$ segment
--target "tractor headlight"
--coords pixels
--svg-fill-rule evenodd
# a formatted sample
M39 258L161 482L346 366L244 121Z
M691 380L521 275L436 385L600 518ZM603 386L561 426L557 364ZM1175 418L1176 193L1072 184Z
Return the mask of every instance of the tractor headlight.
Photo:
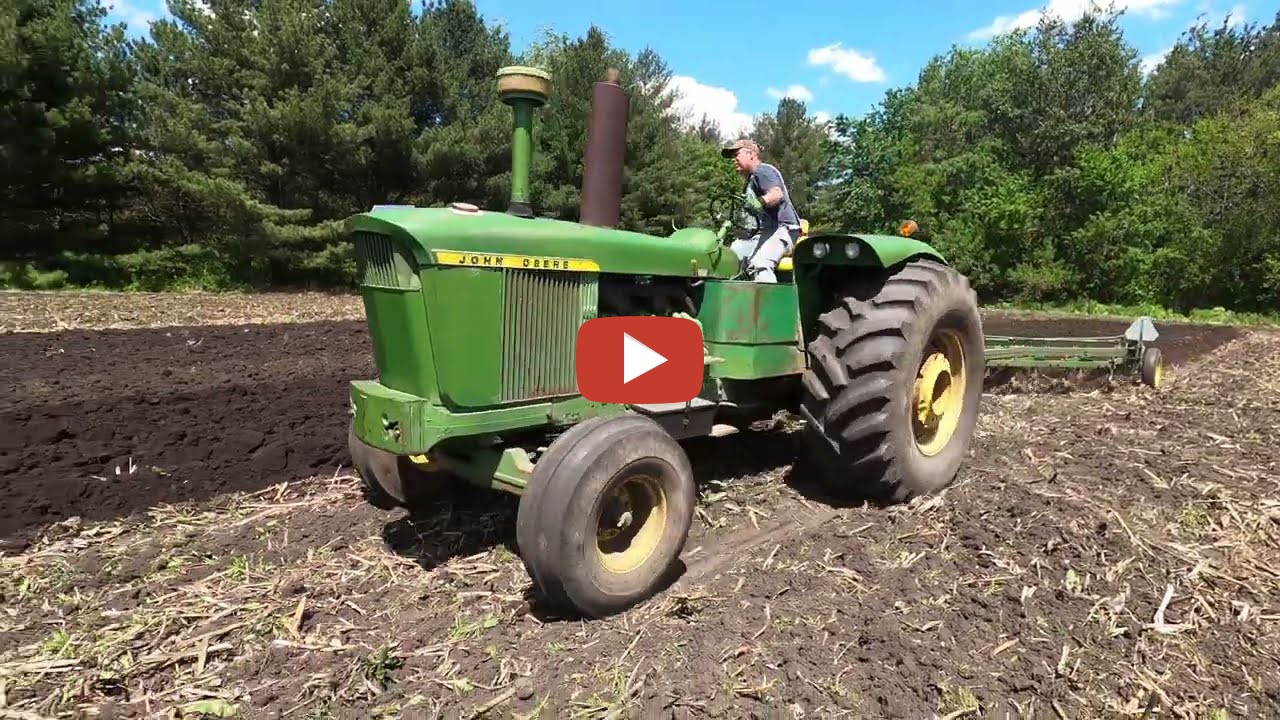
M860 253L860 246L856 243L852 242L846 244L844 247L844 253L848 259L852 260L858 257Z
M829 248L826 242L819 241L814 243L812 250L814 257L820 259L826 256Z

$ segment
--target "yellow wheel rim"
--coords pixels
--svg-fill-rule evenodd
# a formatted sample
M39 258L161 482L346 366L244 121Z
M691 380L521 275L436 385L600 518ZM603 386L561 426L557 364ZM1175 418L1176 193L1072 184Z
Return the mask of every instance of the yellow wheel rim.
M644 564L655 551L664 533L668 520L668 505L659 479L646 475L630 475L618 484L603 499L597 522L597 554L602 565L611 572L621 574L632 572Z
M1153 383L1153 387L1158 388L1162 386L1165 372L1165 364L1162 362L1157 364L1154 372Z
M942 451L953 436L963 410L966 393L966 360L960 336L953 330L939 330L926 350L913 387L912 408L912 423L915 442L922 455L933 456Z

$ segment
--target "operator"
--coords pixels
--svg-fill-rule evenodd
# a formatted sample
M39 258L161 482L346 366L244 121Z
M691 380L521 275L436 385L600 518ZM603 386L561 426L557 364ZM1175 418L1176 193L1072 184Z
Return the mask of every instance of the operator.
M781 173L776 167L761 161L758 144L744 137L721 149L722 156L734 159L737 171L747 178L746 195L749 204L754 206L758 203L757 215L758 219L757 233L748 240L735 242L733 248L747 263L747 271L754 282L777 283L775 271L779 263L793 248L802 233L799 214L791 201L787 187Z

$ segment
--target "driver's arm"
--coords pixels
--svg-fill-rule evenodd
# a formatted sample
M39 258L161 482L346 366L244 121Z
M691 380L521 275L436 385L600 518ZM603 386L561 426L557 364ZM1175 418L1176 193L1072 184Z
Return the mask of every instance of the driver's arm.
M758 187L764 192L760 197L762 205L766 207L771 207L781 202L783 198L782 179L780 173L772 167L761 166L757 172Z

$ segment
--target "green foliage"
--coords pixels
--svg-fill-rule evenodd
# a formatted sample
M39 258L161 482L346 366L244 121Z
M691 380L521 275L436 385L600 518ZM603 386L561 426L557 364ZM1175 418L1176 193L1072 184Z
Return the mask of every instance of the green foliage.
M123 159L86 163L88 177L110 172L113 186L98 185L98 195L68 201L97 222L69 232L76 242L50 246L43 238L53 231L68 235L68 211L48 197L30 200L31 218L5 216L6 229L28 221L32 240L21 265L3 277L8 286L56 283L126 289L201 287L215 289L284 285L351 285L356 274L350 245L341 234L341 220L376 204L471 202L487 207L504 207L510 192L511 110L496 97L495 71L517 61L542 66L554 73L552 102L538 114L533 188L535 205L540 213L576 220L592 84L617 67L631 97L622 226L659 234L690 224L709 224L709 197L739 189L741 181L717 152L717 138L683 126L673 117L669 70L655 52L624 53L596 27L578 39L549 33L519 58L511 52L506 34L485 22L467 0L431 0L419 9L406 0L287 0L266 4L242 0L172 0L169 16L151 25L149 36L131 45L89 21L103 14L93 0L75 0L81 18L68 18L72 0L23 0L22 47L62 43L48 54L62 63L51 70L24 59L4 65L6 128L20 126L22 93L35 94L74 61L97 83L118 82L129 116L95 118ZM101 94L89 86L68 89L66 104L91 103ZM64 195L73 189L72 177L53 177L46 185ZM6 143L8 167L17 167L12 150L22 143ZM11 196L22 182L6 185Z
M631 99L620 225L659 236L690 225L711 226L710 201L742 190L743 181L718 153L722 133L705 118L686 124L675 117L671 69L651 48L627 53L595 25L578 37L548 32L521 52L467 0L207 0L169 0L170 14L136 43L103 22L102 0L16 0L0 20L0 234L4 239L0 286L21 288L240 289L268 286L350 286L355 262L341 231L343 219L379 203L435 205L458 200L504 208L510 192L511 110L497 99L493 74L506 63L537 64L553 73L552 98L537 114L531 198L538 213L577 220L592 86L615 67ZM977 48L953 48L927 61L914 83L890 90L872 113L818 124L801 102L785 98L748 132L785 175L795 203L814 228L892 233L907 217L919 222L921 235L970 276L985 302L1054 306L1160 307L1185 314L1216 307L1223 313L1274 312L1280 296L1280 22L1192 27L1149 74L1118 28L1116 15L1091 13L1071 23L1050 19Z
M922 235L972 278L984 301L1031 304L1091 301L1168 307L1185 312L1205 305L1265 312L1280 305L1280 184L1279 147L1280 26L1223 28L1211 35L1194 28L1154 73L1144 81L1134 49L1125 42L1112 15L1089 15L1072 24L1046 19L1031 31L1006 34L982 49L955 49L928 62L914 85L889 92L877 110L860 119L837 118L816 203L818 225L887 230L909 216L921 225Z
M31 263L11 262L0 262L0 289L41 290L56 290L67 286L68 274L61 270L43 271L36 269Z
M247 274L236 265L241 262L202 245L190 244L173 248L116 255L81 253L64 253L52 262L67 276L70 285L98 289L147 291L170 290L233 290L246 288L237 278Z
M1222 307L1199 308L1188 312L1177 312L1156 304L1125 304L1105 303L1089 300L1081 300L1062 303L1040 303L1030 302L1008 303L993 303L989 307L996 310L1028 311L1053 315L1083 315L1100 318L1131 320L1137 317L1146 316L1158 321L1247 326L1274 328L1280 327L1280 313L1260 313L1232 311Z
M1275 86L1280 79L1280 25L1275 22L1263 28L1251 23L1234 28L1226 18L1213 32L1202 20L1186 31L1163 59L1145 88L1145 111L1152 119L1185 125L1225 112L1243 110Z
M578 220L583 174L583 161L594 84L604 78L609 68L617 69L630 102L620 224L623 228L662 235L692 223L710 223L707 207L709 197L720 192L735 192L741 183L732 172L732 166L718 156L718 145L691 129L682 128L673 120L671 73L657 54L647 49L632 56L612 46L604 32L593 25L581 39L546 32L529 50L521 61L548 69L554 77L552 95L536 127L533 199L541 211L564 220Z
M86 0L9 0L0 14L0 233L6 256L27 259L45 249L83 246L109 235L110 218L122 208L123 169L128 160L128 132L137 105L133 93L134 71L122 28L103 26L103 8Z

